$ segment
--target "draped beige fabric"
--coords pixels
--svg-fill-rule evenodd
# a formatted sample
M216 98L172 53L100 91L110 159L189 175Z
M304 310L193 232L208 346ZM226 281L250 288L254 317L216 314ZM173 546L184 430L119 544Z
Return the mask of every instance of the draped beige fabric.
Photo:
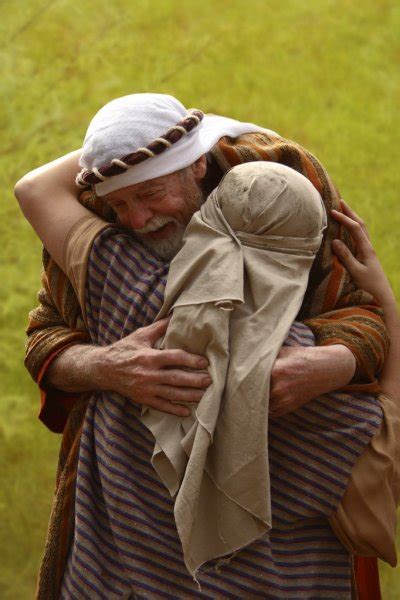
M234 167L193 217L187 228L182 249L171 263L164 302L159 318L172 313L172 319L160 348L179 348L207 356L212 383L191 416L182 418L145 408L141 419L155 436L156 442L152 459L154 467L172 495L176 495L175 518L187 568L194 576L199 566L210 559L231 554L269 530L271 521L268 457L268 401L271 369L277 355L300 308L307 285L309 271L322 240L326 217L321 198L309 180L294 170L276 163L252 162Z
M400 446L399 442L400 422L400 400L381 393L379 397L383 413L383 420L380 428L354 466L347 490L336 512L329 520L331 527L346 548L353 554L359 556L375 556L395 567L397 563L396 538L397 518L397 510L400 500Z

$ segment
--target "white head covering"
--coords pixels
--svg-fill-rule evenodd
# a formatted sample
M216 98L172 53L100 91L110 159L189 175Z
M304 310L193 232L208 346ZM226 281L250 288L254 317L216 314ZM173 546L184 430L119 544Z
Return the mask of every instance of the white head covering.
M188 110L176 99L169 95L148 93L128 95L111 101L98 111L89 125L84 141L80 165L87 170L97 169L111 163L112 159L118 159L148 145L188 115ZM262 131L275 135L276 133L253 124L240 122L229 118L206 114L199 125L162 153L131 167L122 174L111 176L104 181L95 185L96 194L102 196L115 190L175 172L192 164L211 149L221 137L226 135L234 137L247 133Z

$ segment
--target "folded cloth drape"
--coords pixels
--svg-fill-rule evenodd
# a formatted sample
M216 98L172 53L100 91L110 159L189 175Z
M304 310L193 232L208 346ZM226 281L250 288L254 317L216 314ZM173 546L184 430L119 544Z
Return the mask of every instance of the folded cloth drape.
M174 514L187 568L194 576L199 567L210 559L231 554L268 531L271 525L268 455L268 404L270 373L275 359L300 308L307 285L309 271L322 240L326 217L320 195L305 177L288 167L276 163L254 162L234 167L193 217L187 228L182 249L171 263L164 301L159 318L172 312L172 318L160 348L179 348L207 356L212 383L190 417L181 418L144 408L142 420L156 438L152 462L161 479L176 498Z
M344 546L355 556L376 557L387 562L394 568L397 564L396 538L397 520L397 510L400 500L400 445L398 441L398 433L400 429L400 400L381 393L378 398L382 408L383 418L379 431L375 434L367 448L358 459L352 472L347 490L336 512L329 520L331 527Z

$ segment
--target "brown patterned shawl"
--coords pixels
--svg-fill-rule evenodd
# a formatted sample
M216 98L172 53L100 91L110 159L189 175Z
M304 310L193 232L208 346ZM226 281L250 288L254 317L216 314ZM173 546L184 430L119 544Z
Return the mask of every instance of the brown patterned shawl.
M245 162L263 160L278 162L295 169L310 179L321 195L328 213L328 226L323 243L312 268L308 289L298 318L305 321L315 334L318 345L345 344L356 356L357 368L354 385L347 387L356 391L378 391L376 375L381 368L388 348L388 339L379 308L368 293L355 288L344 269L331 250L331 241L338 237L350 245L348 234L330 217L330 208L338 208L340 197L323 166L315 157L295 142L262 133L252 133L235 138L223 137L209 153L210 162L204 186L207 192L216 186L225 172L235 165ZM64 394L56 390L42 390L42 405L40 418L53 431L63 433L56 493L39 580L37 597L44 600L56 599L73 531L73 499L79 441L86 403L85 396ZM89 343L89 338L84 326L77 298L67 278L44 250L43 288L39 293L39 306L30 313L25 364L35 381L41 383L52 359L67 346L77 343ZM81 195L81 203L109 220L113 220L113 214L88 190Z

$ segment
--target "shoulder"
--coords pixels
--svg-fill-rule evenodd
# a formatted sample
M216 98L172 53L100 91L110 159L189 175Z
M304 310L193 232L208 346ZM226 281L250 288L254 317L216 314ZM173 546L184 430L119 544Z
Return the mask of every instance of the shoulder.
M67 271L69 270L71 260L79 254L86 254L90 249L93 242L100 233L106 228L110 227L110 224L92 213L87 213L76 221L67 234L64 242L63 251L64 261L63 261Z
M88 269L90 273L106 278L111 271L117 276L118 274L125 279L126 276L132 281L143 278L147 281L165 277L168 271L169 264L161 260L152 252L139 243L131 233L115 226L109 226L99 232L93 242L89 260Z

